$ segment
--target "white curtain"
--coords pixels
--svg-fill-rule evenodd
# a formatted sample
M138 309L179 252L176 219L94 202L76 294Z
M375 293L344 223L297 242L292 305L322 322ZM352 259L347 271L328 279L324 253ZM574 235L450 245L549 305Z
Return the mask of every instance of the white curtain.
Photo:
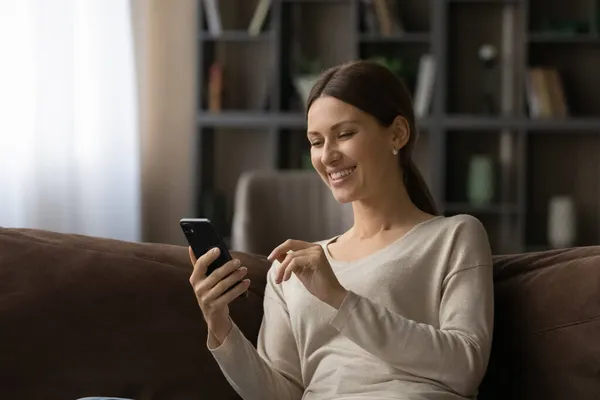
M0 0L0 226L36 228L136 241L140 240L140 159L133 36L129 0Z

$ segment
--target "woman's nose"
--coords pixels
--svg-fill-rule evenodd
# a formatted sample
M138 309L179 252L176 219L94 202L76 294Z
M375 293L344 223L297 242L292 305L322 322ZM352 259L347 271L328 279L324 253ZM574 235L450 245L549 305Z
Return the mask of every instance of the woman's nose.
M323 149L322 155L321 160L322 158L322 163L326 165L331 164L337 161L341 158L341 153L335 144L328 144L326 143Z

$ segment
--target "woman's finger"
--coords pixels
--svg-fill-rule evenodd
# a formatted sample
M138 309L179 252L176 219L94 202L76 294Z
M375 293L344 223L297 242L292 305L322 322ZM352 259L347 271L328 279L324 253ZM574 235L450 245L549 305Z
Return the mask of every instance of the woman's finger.
M301 255L303 251L299 251L297 252L291 252L287 253L285 257L281 262L281 264L277 267L276 271L275 282L280 284L283 280L284 274L290 262L296 257Z
M218 248L214 248L204 254L198 259L196 261L194 265L194 269L190 277L190 282L194 282L197 280L205 279L208 266L218 258L220 251Z
M247 291L250 285L250 279L245 279L237 284L229 291L223 294L212 302L212 306L216 309L227 305L235 299Z
M241 262L238 258L227 262L220 267L216 269L212 272L206 278L206 283L209 288L216 286L220 281L224 279L232 273L233 273L241 267Z
M307 255L313 254L313 248L309 248L297 250L295 251L291 251L286 254L282 262L281 261L281 266L285 267L285 264L289 262L295 257L299 257Z
M278 260L280 261L291 251L296 251L306 249L313 245L310 243L298 240L289 239L284 242L275 248L267 258L270 261Z
M276 260L281 261L290 250L290 240L288 239L287 241L283 243L278 246L271 252L267 258L268 260L272 262Z
M241 267L236 270L220 281L214 286L210 289L206 295L206 300L211 301L215 300L225 293L229 289L234 286L238 283L246 276L247 272L247 267Z
M297 256L292 259L289 263L285 269L283 277L283 281L288 281L291 277L292 273L297 272L295 273L300 273L306 268L310 268L312 261L312 257L305 255Z
M190 260L193 266L196 263L197 259L191 247L192 246L188 246L188 251Z

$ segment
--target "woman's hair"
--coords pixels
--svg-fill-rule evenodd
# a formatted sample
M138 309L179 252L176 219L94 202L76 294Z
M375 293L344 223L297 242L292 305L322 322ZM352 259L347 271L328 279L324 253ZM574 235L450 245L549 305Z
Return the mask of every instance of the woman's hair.
M412 154L417 137L417 132L415 126L415 119L411 95L401 80L394 75L389 69L375 62L363 60L359 60L336 66L326 70L311 89L306 106L307 113L313 102L321 96L331 96L351 105L374 117L382 126L389 127L397 116L403 116L407 121L410 129L408 142L400 151L399 162L404 174L404 183L411 200L421 210L434 215L438 214L437 208L429 190L420 172L412 160Z

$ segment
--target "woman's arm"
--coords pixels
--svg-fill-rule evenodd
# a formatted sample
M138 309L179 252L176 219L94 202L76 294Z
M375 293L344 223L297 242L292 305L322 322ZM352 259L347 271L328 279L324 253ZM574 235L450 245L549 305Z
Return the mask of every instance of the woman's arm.
M236 324L232 323L231 331L225 340L216 348L209 348L229 383L244 400L256 400L301 399L304 390L301 376L300 361L287 310L280 287L275 287L270 277L274 274L268 273L264 302L264 315L258 337L257 348L245 337Z
M444 279L439 310L439 328L410 320L368 299L350 291L330 323L352 341L382 360L406 372L438 381L457 393L466 397L475 395L486 370L491 346L493 323L493 304L492 261L486 234L482 226L468 221L469 226L456 237L457 257L453 257L451 271Z

